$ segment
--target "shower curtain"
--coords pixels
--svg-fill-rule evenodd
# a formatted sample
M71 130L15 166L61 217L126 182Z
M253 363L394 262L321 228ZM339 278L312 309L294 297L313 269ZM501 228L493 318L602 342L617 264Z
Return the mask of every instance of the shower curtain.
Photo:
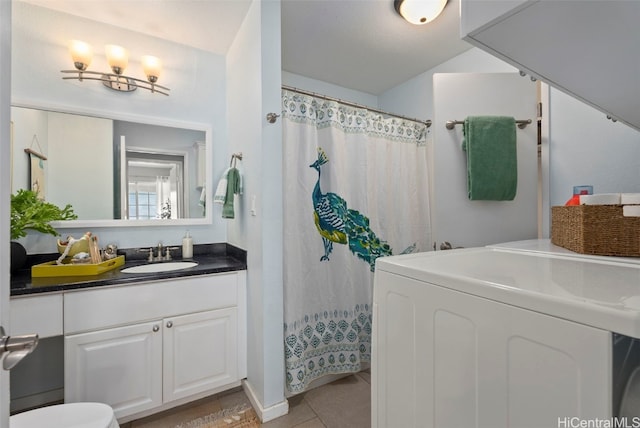
M324 375L356 372L371 358L372 291L376 257L428 250L431 241L429 209L427 154L426 145L428 130L424 124L397 119L388 119L363 109L348 107L339 103L284 90L282 94L283 110L284 178L284 324L286 388L293 394L304 391L311 381Z

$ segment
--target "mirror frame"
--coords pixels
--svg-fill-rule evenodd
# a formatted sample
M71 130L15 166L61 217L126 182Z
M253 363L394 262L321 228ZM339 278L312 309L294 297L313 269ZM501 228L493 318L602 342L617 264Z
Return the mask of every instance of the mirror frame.
M100 118L133 122L150 125L182 128L205 132L205 146L207 155L205 161L205 193L208 206L204 217L200 218L165 219L145 220L114 219L94 220L72 220L51 222L52 227L56 229L82 228L123 227L176 226L209 225L213 223L212 209L213 163L212 127L208 124L173 120L165 118L145 116L126 113L115 113L108 111L85 109L80 109L65 105L25 103L12 100L11 107L17 107L35 109Z

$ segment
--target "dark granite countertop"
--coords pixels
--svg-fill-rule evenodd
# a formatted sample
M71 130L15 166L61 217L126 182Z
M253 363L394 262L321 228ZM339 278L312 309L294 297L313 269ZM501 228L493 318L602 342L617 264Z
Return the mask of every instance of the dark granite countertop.
M28 256L27 268L11 274L11 296L16 296L40 293L61 292L94 287L120 285L149 281L159 280L242 270L246 270L246 251L225 243L194 245L194 257L188 261L198 262L198 266L174 271L132 274L128 273L121 273L122 269L129 267L148 263L145 254L133 249L118 250L118 255L125 255L125 265L99 275L91 276L43 277L32 278L30 266L36 264L54 260L59 256L57 253ZM182 261L180 248L172 261Z

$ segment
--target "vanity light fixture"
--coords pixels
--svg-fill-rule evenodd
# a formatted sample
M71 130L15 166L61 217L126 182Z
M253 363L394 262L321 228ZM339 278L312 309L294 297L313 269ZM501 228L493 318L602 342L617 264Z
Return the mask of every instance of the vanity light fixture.
M73 60L76 70L64 70L60 72L74 74L70 76L63 76L63 79L88 80L96 80L101 81L103 85L113 90L124 92L132 92L139 88L168 96L169 88L157 84L162 68L161 62L157 57L146 55L141 59L144 72L148 80L130 77L123 74L128 64L128 52L122 47L115 45L105 45L105 51L108 63L113 73L94 72L86 70L92 61L92 49L87 43L77 40L71 40L69 44L69 51Z
M438 17L446 5L448 0L394 0L394 8L401 16L411 24L422 25L432 21L437 17Z

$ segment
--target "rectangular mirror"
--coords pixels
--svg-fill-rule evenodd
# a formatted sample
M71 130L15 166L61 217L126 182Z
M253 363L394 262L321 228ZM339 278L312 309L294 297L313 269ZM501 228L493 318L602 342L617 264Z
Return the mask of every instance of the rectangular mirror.
M60 222L59 227L122 226L135 226L169 224L206 224L212 221L206 206L211 190L211 162L206 155L211 153L210 133L207 127L194 124L160 124L138 120L97 117L73 113L18 106L11 106L11 118L13 130L12 165L12 193L23 188L37 190L46 200L59 206L71 204L79 220Z

